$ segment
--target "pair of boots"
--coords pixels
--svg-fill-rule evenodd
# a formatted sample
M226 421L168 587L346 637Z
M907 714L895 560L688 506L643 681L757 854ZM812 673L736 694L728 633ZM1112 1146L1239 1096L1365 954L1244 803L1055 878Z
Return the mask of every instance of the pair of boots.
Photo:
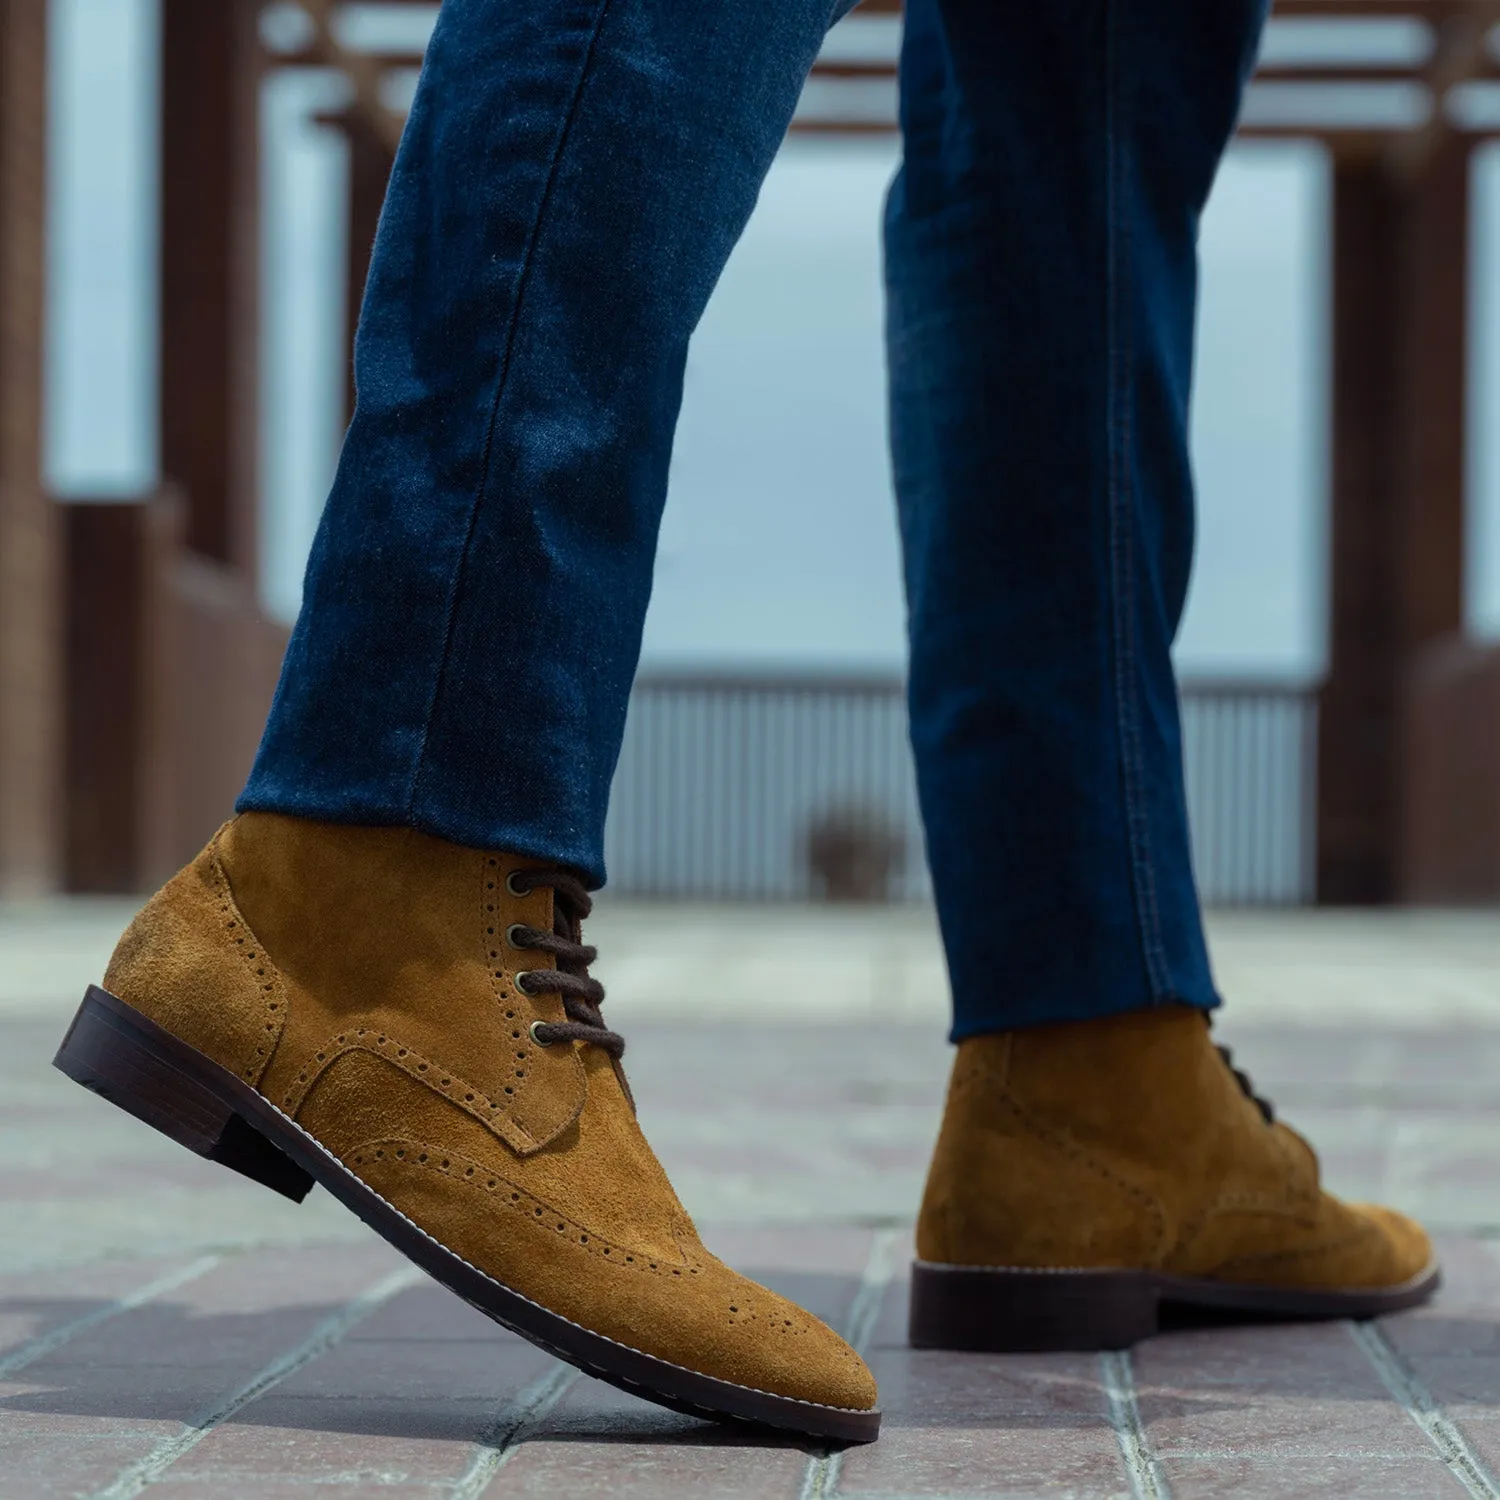
M120 942L101 988L91 988L56 1059L65 1073L191 1148L298 1200L316 1180L442 1283L502 1323L588 1372L679 1410L762 1423L833 1441L868 1441L879 1431L876 1384L858 1354L819 1320L719 1263L704 1247L639 1129L621 1061L624 1040L605 1026L580 927L590 900L576 878L532 861L458 847L410 830L336 827L260 813L236 819L144 908ZM1101 1020L975 1038L960 1044L917 1230L911 1340L927 1347L1002 1350L1123 1347L1153 1332L1164 1301L1278 1317L1369 1317L1425 1299L1438 1278L1421 1228L1389 1210L1346 1205L1321 1191L1313 1151L1261 1103L1213 1045L1201 1011L1167 1007Z

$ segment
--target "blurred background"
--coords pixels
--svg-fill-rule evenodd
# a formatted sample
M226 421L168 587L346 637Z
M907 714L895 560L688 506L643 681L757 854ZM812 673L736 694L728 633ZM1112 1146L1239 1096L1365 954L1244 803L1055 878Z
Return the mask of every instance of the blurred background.
M387 1343L348 1343L353 1365L276 1353L364 1285L370 1233L325 1193L297 1207L141 1128L45 1065L144 893L193 856L232 806L260 736L351 399L350 341L385 181L436 6L319 0L4 0L0 5L0 1224L0 1497L129 1493L174 1416L198 1447L173 1493L360 1495L452 1460L454 1479L401 1492L477 1495L494 1468L443 1447L512 1378L468 1323L397 1313L402 1348L422 1328L419 1380ZM1372 1370L1345 1327L1206 1331L1142 1351L1140 1413L1157 1427L1180 1493L1432 1495L1442 1488L1430 1436L1469 1492L1498 1493L1500 1089L1500 0L1278 0L1240 131L1205 214L1193 442L1202 502L1198 560L1180 644L1190 808L1214 964L1237 1062L1315 1142L1334 1191L1405 1208L1443 1236L1446 1299ZM1038 1378L908 1354L900 1330L905 1249L949 1070L947 976L926 877L903 710L904 616L885 438L879 247L880 202L895 165L896 0L868 0L834 30L758 206L692 346L654 598L608 827L609 890L588 925L649 1138L715 1250L836 1319L859 1279L896 1271L872 1345L893 1437L845 1471L849 1494L951 1494L1003 1472L1017 1495L1094 1486L1073 1442L1102 1442L1109 1494L1123 1484L1089 1365L1049 1364ZM760 1450L679 1443L582 1382L539 1493L668 1492L667 1464L694 1462L694 1494L730 1473L780 1474ZM271 1393L211 1435L222 1389Z
M349 346L382 190L435 5L299 0L9 0L0 28L0 894L142 891L192 855L227 810L253 755L351 398ZM1500 6L1463 0L1279 0L1242 126L1205 217L1194 444L1202 507L1198 563L1180 648L1193 829L1204 895L1225 906L1500 903L1500 146ZM894 123L898 5L870 0L832 32L795 124L693 346L656 586L608 836L612 891L673 899L921 900L927 893L901 701L903 609L885 444L878 229L881 198L899 155Z

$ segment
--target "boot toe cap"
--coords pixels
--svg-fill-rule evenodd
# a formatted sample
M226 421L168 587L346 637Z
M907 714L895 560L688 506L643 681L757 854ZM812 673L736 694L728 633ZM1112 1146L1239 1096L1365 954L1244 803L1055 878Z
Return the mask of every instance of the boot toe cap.
M1361 1203L1348 1205L1351 1212L1373 1228L1372 1247L1365 1284L1376 1285L1399 1285L1417 1278L1434 1265L1435 1255L1431 1240L1420 1224L1403 1213L1385 1206Z
M1316 1291L1379 1291L1400 1288L1431 1270L1434 1260L1431 1243L1422 1227L1405 1215L1380 1205L1348 1204L1324 1194L1317 1226L1305 1236L1292 1235L1278 1248L1255 1254L1220 1269L1224 1279L1270 1283Z
M863 1359L847 1342L824 1323L789 1300L726 1268L715 1264L700 1284L691 1314L681 1319L662 1354L703 1374L795 1400L849 1410L872 1411L878 1399L875 1381Z

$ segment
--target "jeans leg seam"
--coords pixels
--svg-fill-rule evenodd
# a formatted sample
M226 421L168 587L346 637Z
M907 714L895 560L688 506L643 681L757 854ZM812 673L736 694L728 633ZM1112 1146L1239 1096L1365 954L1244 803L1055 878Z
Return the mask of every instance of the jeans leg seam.
M554 144L532 222L528 230L515 285L511 315L505 335L488 422L486 426L479 481L468 514L463 545L454 572L448 598L442 650L422 726L422 737L409 780L405 811L408 822L413 821L419 785L426 763L433 720L448 676L459 603L479 515L490 482L495 434L501 402L507 385L515 341L535 250L547 212L563 155L595 57L598 40L612 0L599 0L580 64Z
M1119 187L1123 147L1118 130L1117 4L1111 0L1106 5L1105 147L1106 151L1107 397L1108 488L1114 682L1126 827L1139 937L1154 1002L1167 998L1170 989L1157 893L1144 788L1136 678L1134 555L1130 524L1132 509L1130 476L1131 312L1122 302L1130 251L1129 228L1119 209Z

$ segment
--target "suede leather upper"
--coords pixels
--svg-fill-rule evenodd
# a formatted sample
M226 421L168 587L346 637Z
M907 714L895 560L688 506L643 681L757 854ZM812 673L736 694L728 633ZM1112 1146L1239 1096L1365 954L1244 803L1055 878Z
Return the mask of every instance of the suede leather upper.
M1285 1124L1269 1124L1212 1045L1206 1016L1197 1009L1169 1006L1102 1019L973 1038L960 1044L918 1224L917 1251L922 1260L946 1264L1040 1268L1144 1268L1186 1276L1323 1289L1395 1287L1424 1272L1432 1261L1431 1245L1417 1224L1389 1210L1345 1204L1320 1189L1317 1159L1308 1144Z
M617 1064L599 1047L575 1042L536 1045L529 1024L564 1020L560 996L520 990L516 973L553 966L549 954L512 948L505 937L512 924L552 930L552 892L543 886L521 897L507 891L505 875L529 862L467 849L409 830L323 825L270 814L247 814L230 824L146 906L121 941L105 977L106 988L256 1087L381 1195L440 1242L520 1294L604 1336L704 1374L796 1399L864 1411L875 1406L875 1385L862 1361L837 1335L795 1305L731 1271L706 1251L639 1128Z

